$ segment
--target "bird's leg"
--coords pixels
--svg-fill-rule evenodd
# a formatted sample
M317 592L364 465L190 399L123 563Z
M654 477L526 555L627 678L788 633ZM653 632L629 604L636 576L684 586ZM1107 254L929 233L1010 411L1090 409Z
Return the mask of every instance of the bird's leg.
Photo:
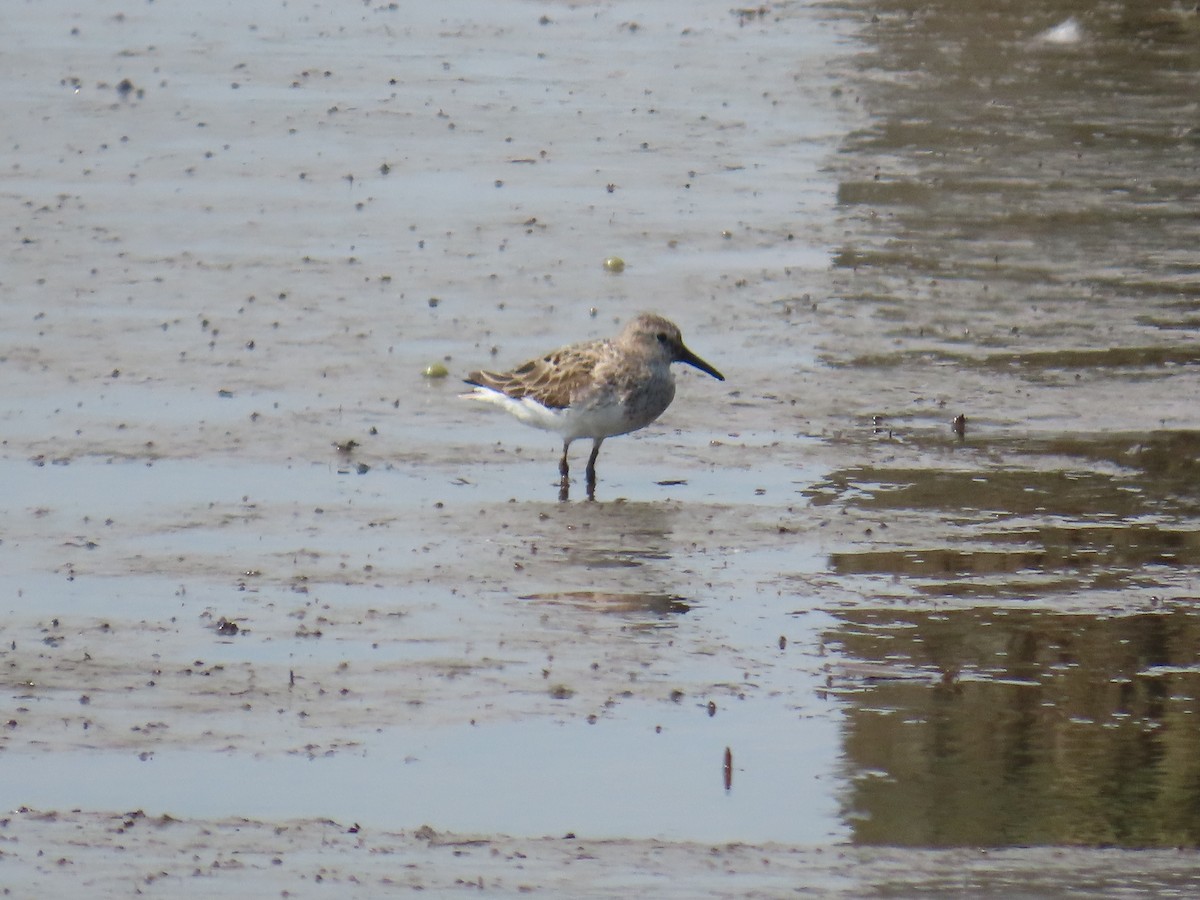
M560 502L566 502L569 498L569 469L568 458L569 442L564 442L564 447L563 454L560 460L559 468L560 474L560 485L559 498Z
M586 483L588 500L595 500L596 476L595 466L603 439L603 438L594 439L593 447L587 464L586 473Z

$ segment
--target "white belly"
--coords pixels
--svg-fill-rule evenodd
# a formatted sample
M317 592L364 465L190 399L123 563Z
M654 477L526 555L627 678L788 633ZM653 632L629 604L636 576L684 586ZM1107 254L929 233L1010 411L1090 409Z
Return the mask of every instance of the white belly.
M627 407L617 402L605 403L591 406L556 409L548 408L528 397L513 399L498 391L483 387L475 387L473 391L461 396L498 406L508 412L525 424L555 433L567 441L583 438L599 439L626 433L642 427L657 418L661 410L654 411L647 419L645 412L632 418Z

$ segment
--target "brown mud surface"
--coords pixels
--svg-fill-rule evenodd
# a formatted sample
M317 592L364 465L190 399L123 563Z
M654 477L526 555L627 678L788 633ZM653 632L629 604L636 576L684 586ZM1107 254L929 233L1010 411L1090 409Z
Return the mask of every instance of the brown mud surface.
M233 6L37 3L11 18L1 198L9 225L0 278L0 610L0 882L13 896L155 894L167 896L366 894L400 886L436 891L665 896L1194 895L1200 882L1200 420L1200 283L1194 88L1200 29L1182 10L1012 3L965 18L956 4L488 4L296 5L254 1ZM458 399L460 374L606 334L644 308L667 314L727 382L681 370L676 402L655 426L604 445L597 502L557 502L556 439ZM1079 40L1038 37L1073 14Z

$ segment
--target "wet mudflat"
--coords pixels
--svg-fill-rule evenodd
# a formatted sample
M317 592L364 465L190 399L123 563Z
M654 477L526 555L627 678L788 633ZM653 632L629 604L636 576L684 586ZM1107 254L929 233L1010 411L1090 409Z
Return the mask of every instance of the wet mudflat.
M22 17L4 133L11 160L0 192L11 222L3 272L0 600L2 862L12 890L205 895L483 886L502 893L829 894L1194 893L1197 882L1200 641L1200 311L1192 86L1200 54L1196 17L1177 11L1005 4L980 23L951 4L552 6L458 4L305 9L250 3L235 10L41 6ZM597 502L556 503L556 440L457 400L462 371L517 362L568 341L610 334L641 309L662 311L728 382L680 371L676 402L656 426L604 446Z

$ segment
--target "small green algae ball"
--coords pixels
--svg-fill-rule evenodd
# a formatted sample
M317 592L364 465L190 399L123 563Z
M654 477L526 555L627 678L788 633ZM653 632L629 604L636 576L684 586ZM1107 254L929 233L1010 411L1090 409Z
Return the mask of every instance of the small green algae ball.
M603 265L606 271L613 273L620 273L624 271L625 267L625 263L622 258L613 256L605 259Z

